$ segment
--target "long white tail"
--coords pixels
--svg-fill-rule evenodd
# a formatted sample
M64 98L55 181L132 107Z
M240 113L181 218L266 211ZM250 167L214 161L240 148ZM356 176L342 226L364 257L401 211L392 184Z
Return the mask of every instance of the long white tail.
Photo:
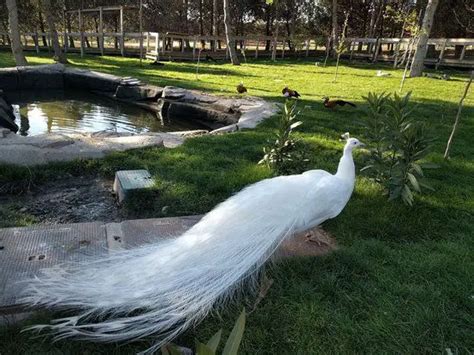
M281 177L254 184L221 204L209 213L197 224L179 238L161 241L139 248L118 252L92 262L47 270L29 285L24 301L28 304L79 310L77 315L56 320L50 325L32 327L36 329L50 329L60 338L71 336L105 342L137 339L154 334L159 339L149 351L153 351L190 326L203 319L213 307L231 297L242 281L250 279L284 239L293 233L298 222L290 216L296 216L294 205L289 209L284 207L287 202L288 191L281 195L272 187L274 180L285 181L288 177Z

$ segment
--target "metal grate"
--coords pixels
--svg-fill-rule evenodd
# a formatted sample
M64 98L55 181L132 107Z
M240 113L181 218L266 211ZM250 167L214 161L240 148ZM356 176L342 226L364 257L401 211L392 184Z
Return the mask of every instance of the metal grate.
M128 247L134 247L151 242L157 238L177 237L200 220L201 216L184 217L136 220L131 220L120 223L112 223L104 224L100 222L59 225L0 229L0 314L5 313L16 312L22 308L16 303L21 293L21 285L17 282L33 277L41 269L68 262L84 260L87 256L103 254L107 249L114 249Z

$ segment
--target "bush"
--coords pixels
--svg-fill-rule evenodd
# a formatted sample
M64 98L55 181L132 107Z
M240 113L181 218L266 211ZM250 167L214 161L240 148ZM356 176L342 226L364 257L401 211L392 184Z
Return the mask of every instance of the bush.
M297 121L297 116L302 112L297 110L297 104L295 100L287 99L285 103L284 110L278 123L278 131L276 135L276 139L274 143L269 142L269 146L263 148L264 156L259 162L259 164L264 164L274 171L274 175L287 175L300 173L304 171L308 162L305 145L301 142L292 138L292 131L297 127L301 125L302 121Z
M409 106L411 92L404 96L399 96L396 92L393 96L383 93L379 94L371 93L364 97L368 105L367 119L363 123L367 131L368 138L375 144L370 153L368 164L362 170L369 171L373 179L384 185L390 200L401 199L405 204L412 205L414 198L414 192L421 193L423 188L432 189L423 180L424 176L423 168L433 167L419 162L429 153L433 140L427 136L426 128L411 117L412 110Z

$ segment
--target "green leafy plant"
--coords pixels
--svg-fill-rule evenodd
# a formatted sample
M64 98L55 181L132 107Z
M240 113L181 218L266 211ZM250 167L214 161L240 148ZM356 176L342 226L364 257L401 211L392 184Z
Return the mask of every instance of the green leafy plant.
M429 138L424 126L414 121L411 115L413 110L409 105L411 92L402 97L396 93L392 96L384 93L378 94L370 93L364 98L367 102L368 106L367 118L364 122L368 138L374 143L374 147L370 150L368 165L361 170L368 170L376 181L384 185L390 200L400 199L406 204L412 206L414 199L414 192L421 193L423 188L433 189L423 181L424 176L423 167L427 168L434 167L431 165L419 163L429 152L433 140Z
M238 351L243 335L245 329L246 313L244 308L234 325L234 326L224 346L222 353L222 355L237 355ZM196 339L195 342L196 348L195 353L198 355L213 355L217 354L217 349L220 343L222 334L222 329L221 329L211 337L207 343L202 343ZM176 345L169 345L161 349L162 355L181 355L184 353Z
M306 157L306 151L301 142L292 138L292 131L303 123L297 120L297 116L302 112L297 110L297 104L295 100L287 99L285 103L283 114L280 117L278 130L275 142L271 143L263 149L264 153L264 157L259 162L259 164L264 164L274 171L275 175L285 175L302 172L305 168L309 160Z

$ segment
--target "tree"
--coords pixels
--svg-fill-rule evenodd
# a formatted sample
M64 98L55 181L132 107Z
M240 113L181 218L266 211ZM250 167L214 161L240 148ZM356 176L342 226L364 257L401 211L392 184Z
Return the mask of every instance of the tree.
M51 0L42 0L43 9L46 17L46 21L48 26L54 53L54 57L57 62L65 64L68 62L66 58L65 54L61 49L56 29L53 15L52 11L52 7Z
M439 0L428 0L423 21L419 38L417 43L416 50L410 72L410 77L418 77L422 75L424 64L424 60L426 56L428 46L427 44L431 30L434 16Z
M235 40L233 36L232 26L231 22L230 7L229 0L223 0L224 10L224 21L226 37L227 44L227 48L229 52L230 58L233 65L240 65L240 63L236 53L235 46Z
M335 76L333 80L333 83L335 83L337 79L338 73L338 68L341 54L342 54L348 49L348 45L346 42L346 35L348 23L348 21L351 10L350 9L347 13L346 11L345 19L342 31L340 37L338 38L338 42L337 46L335 50L337 55L336 67L335 72Z
M332 52L333 56L336 56L337 40L337 26L338 28L337 21L337 0L332 0L332 27L331 38Z
M452 142L455 133L458 126L463 106L463 102L467 95L469 91L470 86L472 82L474 74L474 70L472 70L470 76L470 78L467 83L462 97L459 103L458 108L457 114L455 120L452 131L448 140L446 148L444 155L444 159L447 159L449 156L449 152Z
M9 24L11 35L11 47L15 60L17 66L26 65L28 64L23 52L20 35L18 20L18 11L17 7L16 0L6 0L7 8L8 10Z

